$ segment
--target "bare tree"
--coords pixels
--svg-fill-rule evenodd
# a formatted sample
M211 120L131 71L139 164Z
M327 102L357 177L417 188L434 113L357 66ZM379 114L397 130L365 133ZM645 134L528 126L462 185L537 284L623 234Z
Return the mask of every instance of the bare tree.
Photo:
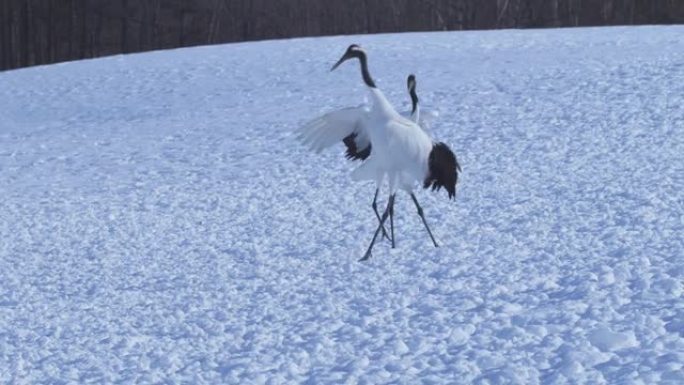
M332 1L310 0L94 0L0 0L0 70L30 65L120 53L194 45L250 40L301 36L411 31L575 26L590 25L684 23L684 1L680 0L344 0Z

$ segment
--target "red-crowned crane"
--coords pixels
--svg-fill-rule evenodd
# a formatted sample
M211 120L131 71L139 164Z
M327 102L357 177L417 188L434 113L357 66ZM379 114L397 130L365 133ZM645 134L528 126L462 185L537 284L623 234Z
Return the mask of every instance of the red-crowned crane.
M361 105L357 107L349 107L327 113L307 123L301 130L302 138L306 142L312 142L314 149L319 150L332 144L328 142L323 143L315 141L314 133L338 129L346 130L354 125L352 132L345 136L342 141L346 147L346 158L352 161L364 160L370 155L372 147L367 133L360 124L365 114L370 110L367 105ZM419 124L422 128L426 128L427 122L420 115L420 109L416 92L416 84L415 75L411 74L407 79L407 88L412 104L411 110L401 114ZM379 222L381 218L377 210L377 197L383 180L377 180L372 206L374 212ZM384 236L390 239L383 225L381 229ZM427 116L435 117L434 113Z
M412 191L416 181L421 182L424 188L432 187L432 190L446 189L450 199L454 198L458 174L461 169L454 154L445 143L433 141L419 125L397 113L381 91L377 88L368 70L366 52L356 44L352 44L331 70L335 69L345 61L354 58L359 60L363 80L369 91L372 102L371 106L345 109L331 113L304 126L302 130L302 139L318 152L342 140L347 146L347 157L365 159L364 163L352 172L352 179L357 180L374 180L379 188L386 175L389 182L389 200L381 218L377 212L380 222L368 248L361 261L369 259L373 246L389 214L392 233L392 247L395 246L393 231L393 205L397 188L407 191L415 204L423 223L435 246L438 246L424 216L423 210ZM415 77L413 81L414 89L412 100L415 93ZM376 188L374 204L378 193ZM413 105L417 105L417 97Z

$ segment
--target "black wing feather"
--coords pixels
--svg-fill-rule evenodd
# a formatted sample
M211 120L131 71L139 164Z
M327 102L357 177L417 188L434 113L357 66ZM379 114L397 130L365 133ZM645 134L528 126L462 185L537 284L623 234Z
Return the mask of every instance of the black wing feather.
M455 197L456 186L458 179L458 173L461 172L461 168L457 160L455 155L446 144L440 142L433 145L428 162L429 172L424 182L423 188L427 189L431 186L433 191L438 190L443 186L447 191L450 199Z
M366 148L359 150L355 141L357 134L353 133L343 139L343 142L347 148L346 155L347 159L352 160L365 160L370 154L372 145L371 147L370 143Z

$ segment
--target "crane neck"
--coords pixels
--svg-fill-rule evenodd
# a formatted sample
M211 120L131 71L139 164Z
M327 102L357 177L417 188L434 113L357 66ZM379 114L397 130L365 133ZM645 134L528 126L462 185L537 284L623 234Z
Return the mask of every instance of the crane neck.
M415 106L417 107L412 111L411 115L411 119L416 123L420 125L420 110L419 106Z
M419 102L415 89L415 87L412 87L409 91L412 103L412 112L411 110L412 115L417 113L416 112L418 107L418 100Z
M367 62L367 58L365 52L361 51L357 52L357 57L360 63L362 75L364 82L368 87L373 88L377 88L369 72Z
M395 117L399 115L383 94L382 91L374 87L369 88L369 93L374 106L374 110L382 113L383 115Z

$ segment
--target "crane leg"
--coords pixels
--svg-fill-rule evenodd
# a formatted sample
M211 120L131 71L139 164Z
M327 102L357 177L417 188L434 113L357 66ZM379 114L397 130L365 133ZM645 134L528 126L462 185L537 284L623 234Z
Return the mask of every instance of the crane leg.
M371 242L365 254L359 261L363 261L368 260L371 256L371 251L374 244L383 226L386 219L387 219L390 208L393 204L394 200L394 193L389 198L387 206L380 220L379 226L377 228L375 232Z
M417 208L418 214L420 216L427 231L434 244L435 247L439 247L433 236L424 216L422 208L419 204L414 194L412 192L410 195Z
M394 227L393 223L394 211L394 201L393 199L392 204L389 208L390 229L391 233L391 241L392 247L394 250L395 246L395 242Z
M379 222L381 222L381 218L377 210L377 197L379 192L379 188L376 188L373 201L372 203L372 207ZM382 232L384 237L388 240L390 240L390 239L384 227L384 225L382 225Z

